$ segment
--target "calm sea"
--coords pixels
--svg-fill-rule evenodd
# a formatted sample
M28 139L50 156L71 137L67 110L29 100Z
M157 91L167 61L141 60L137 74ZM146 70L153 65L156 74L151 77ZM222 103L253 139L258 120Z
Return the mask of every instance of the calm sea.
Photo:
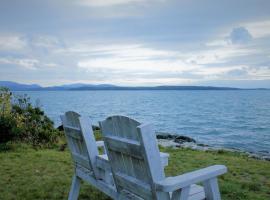
M254 90L245 90L241 91L43 91L19 92L20 93L27 93L34 102L38 99L45 113L54 121L56 126L60 124L59 115L67 111L72 110L90 116L94 124L110 115L126 115L136 119L141 122L153 123L157 132L158 131L173 133L190 136L199 142L220 147L235 148L241 149L246 151L259 152L270 151L270 91Z

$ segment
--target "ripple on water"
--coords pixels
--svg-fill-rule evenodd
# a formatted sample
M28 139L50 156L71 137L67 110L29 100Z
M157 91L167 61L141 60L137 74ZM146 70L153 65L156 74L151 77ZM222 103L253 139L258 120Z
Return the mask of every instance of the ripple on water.
M40 99L42 107L48 116L54 120L56 126L60 124L59 114L69 110L73 110L82 114L90 116L94 124L110 115L120 114L132 117L142 122L153 123L157 132L158 131L177 133L193 137L199 142L218 146L239 148L248 151L270 151L270 91L264 91L247 90L243 91L40 91L22 92L28 94L33 100Z

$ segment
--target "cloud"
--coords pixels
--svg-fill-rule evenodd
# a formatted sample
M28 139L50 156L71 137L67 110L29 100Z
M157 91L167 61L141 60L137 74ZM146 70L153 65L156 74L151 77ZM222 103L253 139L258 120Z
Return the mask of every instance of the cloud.
M115 6L124 5L132 3L139 3L146 2L146 0L80 0L79 2L80 4L92 7L100 7L111 6Z
M32 38L31 43L32 45L36 47L50 49L54 48L58 48L62 46L63 45L58 38L53 36L49 36L39 35L40 36L36 36Z
M43 64L41 65L43 66L51 68L54 68L60 66L58 64L54 63L45 63Z
M233 28L232 32L230 34L229 39L228 37L229 41L233 44L245 44L251 41L252 40L252 36L246 28L242 27L236 27L238 28Z
M254 38L260 38L269 37L270 35L270 20L262 20L264 21L259 21L244 23L244 26L247 27L247 28L250 32Z
M170 72L172 71L179 72L192 69L196 65L192 66L189 66L179 58L176 56L180 53L172 51L168 51L146 47L141 44L126 44L124 45L119 45L97 46L93 48L88 52L88 56L91 56L91 52L94 56L90 58L82 59L78 62L77 66L82 69L86 69L88 71L98 70L102 71L111 70L109 71L128 72Z
M91 17L92 20L93 18L100 19L108 19L123 18L121 19L130 18L141 18L144 16L146 16L149 11L153 13L154 9L160 7L161 4L166 5L168 5L169 2L165 0L78 0L70 3L74 4L76 7L83 8L88 13L84 15L86 15ZM118 26L122 26L122 22L116 25ZM143 19L146 21L146 18Z
M27 69L35 70L40 62L38 60L34 59L30 59L22 58L24 59L14 58L0 58L0 64L8 64L12 65L21 66Z
M229 80L260 80L269 79L270 68L260 67L262 60L269 59L268 54L264 57L260 48L253 48L249 46L230 45L226 44L217 46L212 46L209 48L198 49L197 51L186 51L168 50L152 48L145 44L126 44L88 45L85 42L83 48L69 48L68 52L81 52L77 54L88 56L78 57L77 65L79 69L100 80L110 80L113 82L121 80L121 83L128 83L132 80L137 83L146 84L155 82L157 84L166 84L170 83L179 84L194 83L200 80L220 80L224 79Z
M231 60L239 57L243 57L252 55L258 52L258 49L241 48L230 45L226 45L224 46L215 46L214 48L208 49L202 49L191 53L189 52L185 53L181 55L185 60L186 58L186 62L192 64L205 65L203 66L212 65L225 64L229 62Z
M114 44L106 44L108 45L101 44L97 45L91 44L87 44L87 42L86 42L82 45L77 45L68 49L69 53L75 53L75 52L86 55L91 55L106 56L112 56L122 58L133 58L140 59L152 57L161 57L174 56L176 52L165 50L159 49L155 49L150 47L146 47L144 44L136 43Z
M25 69L29 69L28 74L35 69L35 72L48 74L43 76L59 76L72 80L81 82L102 83L109 83L125 85L154 85L171 84L175 85L180 84L195 84L200 81L221 80L261 80L270 79L270 69L268 68L269 54L261 49L260 44L257 49L249 45L232 45L218 37L209 42L204 46L195 50L185 49L180 50L176 49L165 48L161 46L157 47L150 43L138 42L135 43L131 42L99 41L79 39L73 40L61 40L56 37L40 35L28 38L26 47L27 51L17 57L0 57L0 65L6 64L19 66ZM256 39L250 44L255 45Z
M173 83L177 84L177 80L179 80L178 84L190 83L200 79L217 79L226 75L228 77L229 73L234 73L234 79L237 75L236 70L244 70L243 66L226 66L226 62L234 57L243 56L247 56L253 53L254 50L246 49L240 49L233 46L211 49L213 50L202 50L194 52L187 52L167 51L160 49L153 49L141 44L127 44L123 45L117 45L97 46L92 48L88 53L88 59L80 59L77 64L78 68L81 69L90 74L99 76L105 80L107 79L114 80L122 79L122 83L129 80L140 80L144 83L148 83L152 81L162 81L164 84ZM82 52L86 53L85 45L80 51L77 47L76 52ZM220 64L224 64L224 66L217 66ZM174 80L171 82L164 82L170 80ZM244 75L239 73L238 75Z
M234 77L244 76L248 75L247 69L243 68L237 68L239 69L234 69L227 72L227 75Z
M6 34L0 34L0 51L8 51L17 50L21 50L27 46L27 42L22 37L18 35Z
M208 41L206 44L206 46L212 47L221 46L225 46L229 43L225 40L227 39L215 39L217 40Z

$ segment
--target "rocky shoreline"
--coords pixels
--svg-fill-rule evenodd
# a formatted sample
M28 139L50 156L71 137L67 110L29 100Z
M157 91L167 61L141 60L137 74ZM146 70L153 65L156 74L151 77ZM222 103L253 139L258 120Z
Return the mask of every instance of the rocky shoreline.
M232 149L221 147L210 146L205 144L199 143L194 139L190 137L186 136L173 134L161 132L157 132L156 135L158 142L159 145L163 147L182 148L186 148L203 151L222 151L237 152L245 154L249 157L261 160L265 160L270 161L270 152L262 152L258 153L252 152L248 152L238 149Z
M245 154L249 157L261 160L265 160L270 161L270 152L258 152L260 153L253 152L249 152L238 149L232 148L227 148L214 146L206 145L208 144L199 143L194 139L190 137L182 135L174 134L163 132L156 132L156 137L158 141L158 144L163 147L182 148L187 148L195 150L206 151L220 151L237 152ZM93 125L92 124L92 129L95 131L100 130L99 126ZM63 130L63 126L61 124L57 129L61 131Z

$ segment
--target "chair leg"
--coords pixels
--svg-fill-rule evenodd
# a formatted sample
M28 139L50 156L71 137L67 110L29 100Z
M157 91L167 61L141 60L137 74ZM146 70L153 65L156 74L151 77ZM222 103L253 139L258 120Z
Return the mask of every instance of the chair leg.
M69 194L68 200L77 200L79 195L79 193L81 182L80 178L75 175L74 175L72 179L72 183L71 188Z
M221 200L217 178L213 178L208 180L203 183L206 197L207 200Z
M187 200L189 196L190 188L190 186L186 186L188 187L185 187L176 191L175 190L172 194L172 198L170 199L175 200Z

